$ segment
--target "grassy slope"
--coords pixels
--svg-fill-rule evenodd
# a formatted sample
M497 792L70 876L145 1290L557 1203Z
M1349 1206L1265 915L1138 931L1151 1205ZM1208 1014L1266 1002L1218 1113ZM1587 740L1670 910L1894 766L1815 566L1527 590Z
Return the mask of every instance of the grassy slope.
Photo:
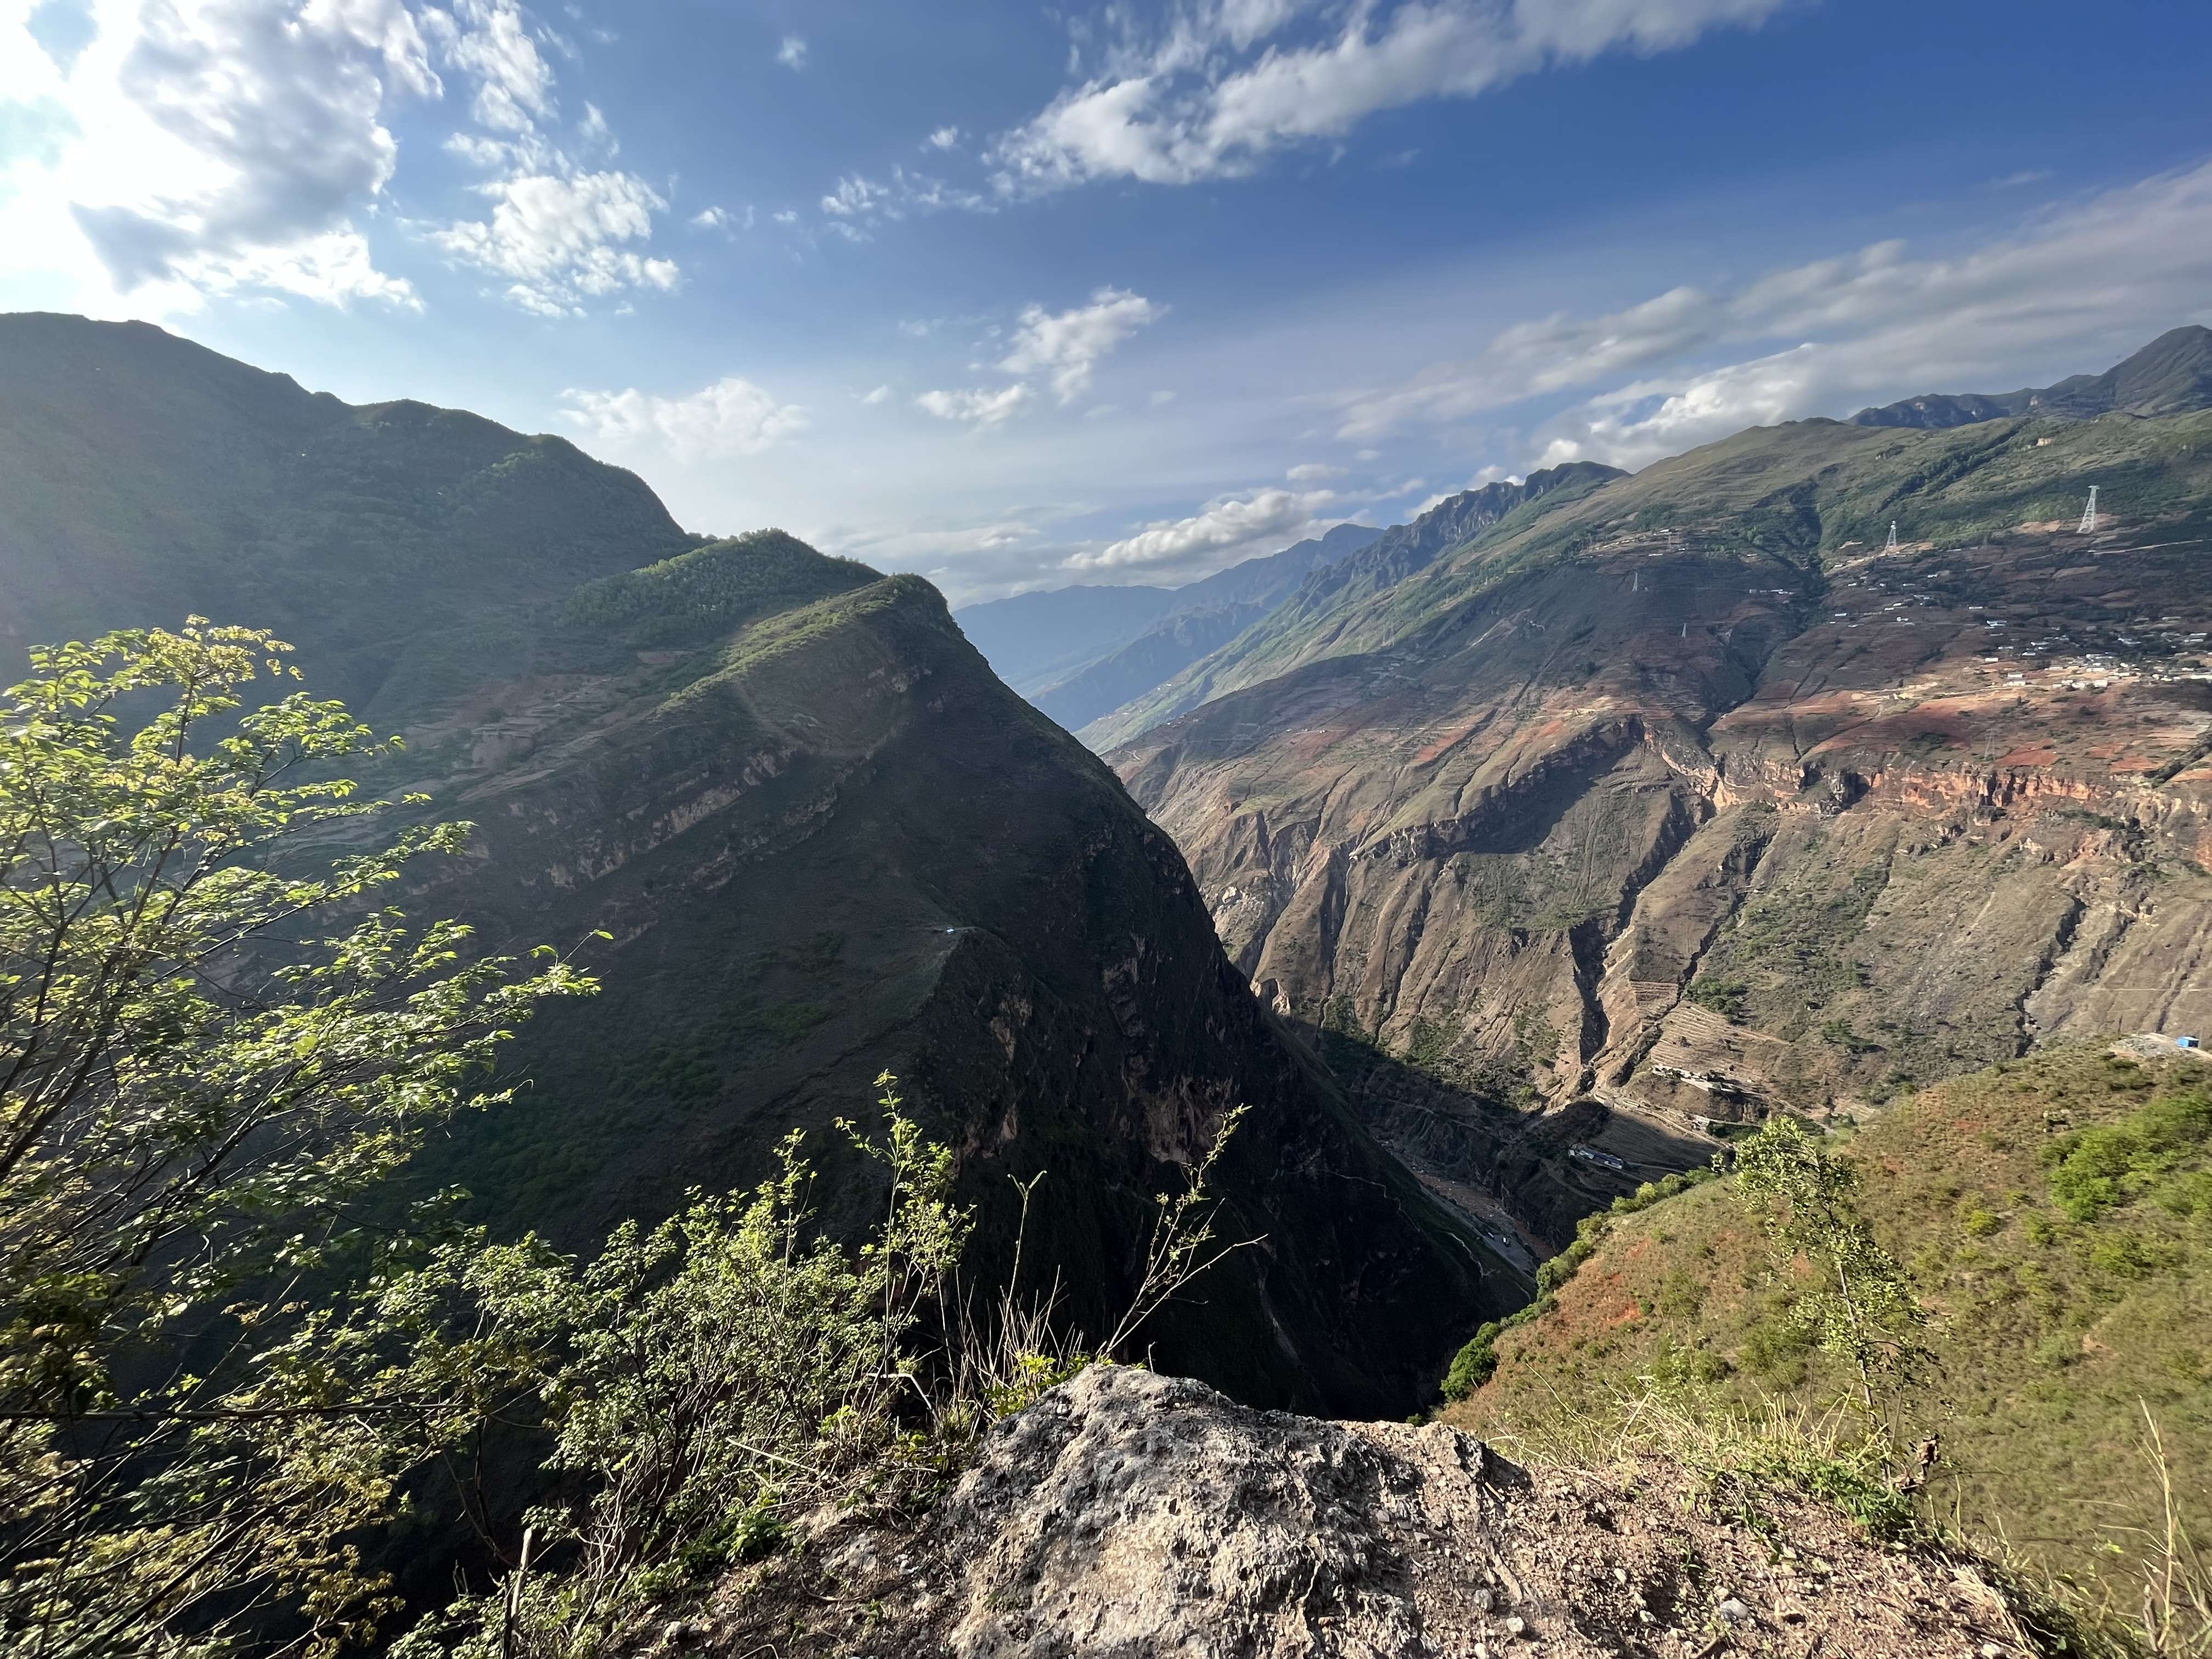
M2100 1539L2130 1547L2156 1520L2154 1482L2141 1454L2146 1407L2156 1418L2197 1532L2212 1523L2212 1146L2203 1138L2164 1157L2155 1188L2084 1220L2070 1216L2055 1194L2051 1162L2078 1133L2135 1119L2147 1106L2212 1089L2212 1066L2181 1060L2133 1065L2080 1046L2050 1051L1942 1085L1899 1103L1856 1133L1849 1151L1866 1176L1863 1208L1932 1310L1940 1372L1902 1401L1910 1429L1942 1431L1945 1452L1929 1496L1937 1510L2063 1569L2085 1567ZM1785 1329L1791 1282L1771 1273L1764 1243L1728 1180L1694 1188L1613 1223L1601 1245L1531 1321L1500 1336L1496 1376L1447 1416L1478 1431L1525 1430L1563 1413L1602 1417L1644 1376L1686 1377L1746 1400L1770 1391L1799 1405L1832 1400L1844 1379Z

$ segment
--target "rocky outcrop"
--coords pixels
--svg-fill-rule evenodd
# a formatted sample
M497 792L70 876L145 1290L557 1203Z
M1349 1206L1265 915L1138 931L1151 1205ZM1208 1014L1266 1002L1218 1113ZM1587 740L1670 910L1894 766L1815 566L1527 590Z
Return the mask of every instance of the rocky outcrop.
M1871 1541L1836 1511L1802 1495L1650 1463L1602 1474L1519 1466L1453 1428L1330 1422L1245 1410L1200 1384L1128 1368L1095 1367L994 1429L952 1496L915 1528L830 1521L793 1556L731 1581L706 1619L677 1626L671 1645L732 1659L773 1644L784 1656L865 1653L884 1659L1055 1659L1079 1654L1105 1659L1291 1659L1291 1656L1692 1656L1750 1651L1799 1659L1837 1652L1875 1659L2020 1659L2045 1650L1972 1561Z

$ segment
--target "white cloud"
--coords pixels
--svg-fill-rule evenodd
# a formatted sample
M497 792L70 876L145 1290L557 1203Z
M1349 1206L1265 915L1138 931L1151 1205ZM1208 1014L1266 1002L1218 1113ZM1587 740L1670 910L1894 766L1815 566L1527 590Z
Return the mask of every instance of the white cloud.
M1220 497L1191 517L1148 525L1137 533L1097 550L1076 553L1065 561L1068 568L1085 571L1132 567L1176 567L1220 561L1231 550L1243 551L1256 543L1283 538L1308 527L1316 511L1335 499L1329 490L1299 492L1268 488L1244 498Z
M1103 287L1094 291L1089 304L1054 313L1034 303L1018 317L1009 350L994 366L1017 380L1000 389L933 390L915 398L917 406L939 418L981 427L1000 425L1032 403L1037 381L1048 384L1063 407L1088 389L1097 362L1136 331L1162 315L1165 308L1128 290ZM944 319L901 321L901 332L926 338ZM1089 411L1092 416L1115 412L1111 405Z
M1344 476L1346 469L1336 465L1316 463L1296 465L1288 469L1285 477L1291 483L1311 483Z
M477 92L471 105L475 118L486 127L519 133L531 131L536 121L550 118L556 112L553 76L514 0L456 0L450 20L434 11L434 32L447 36L446 55L450 64L477 79Z
M917 406L939 419L966 422L981 428L1000 424L1030 400L1033 394L1028 385L1018 383L996 392L983 390L931 390L920 394L915 400Z
M795 34L787 34L781 38L776 54L776 63L794 70L803 70L807 60L808 46L804 38Z
M1018 375L1048 374L1055 396L1063 405L1088 388L1096 362L1140 328L1158 319L1165 308L1129 290L1103 287L1094 292L1090 304L1054 314L1034 304L1021 313L1011 351L998 365L1003 371Z
M879 181L859 173L841 176L833 190L819 200L820 211L830 219L825 229L854 241L868 240L867 230L878 221L898 222L912 213L927 213L947 210L996 212L996 204L977 193L956 187L940 179L893 166L888 181Z
M1584 457L1635 465L1753 424L1832 412L1926 390L2009 390L1978 384L1988 362L2041 359L2094 365L2182 320L2204 316L2212 280L2212 161L2034 216L2017 232L1953 256L1913 258L1894 240L1778 271L1729 291L1680 288L1614 313L1580 319L1562 313L1502 330L1474 360L1431 371L1397 388L1352 395L1342 404L1342 434L1365 437L1407 425L1447 423L1538 396L1600 389L1547 423L1538 437L1545 462ZM1748 349L1748 355L1712 362L1716 352Z
M1042 191L1107 178L1178 185L1250 172L1274 150L1310 141L1340 138L1371 114L1432 99L1470 97L1553 65L1584 62L1612 50L1650 53L1682 46L1713 27L1759 24L1790 0L1366 0L1337 13L1344 21L1297 46L1271 39L1306 9L1290 0L1218 2L1178 11L1155 41L1123 40L1093 76L1066 89L1029 122L1000 137L990 149L1004 191Z
M781 404L757 384L730 375L685 398L663 398L633 389L615 392L569 390L562 395L571 406L561 411L563 418L617 447L658 447L679 460L754 454L797 434L807 426L806 411L796 405Z
M435 98L442 90L421 29L402 0L349 0L283 9L250 0L169 0L155 5L110 1L97 9L89 37L50 58L32 33L30 5L0 6L0 103L19 106L14 149L0 157L0 275L40 274L89 312L143 314L194 309L206 295L270 289L340 307L361 300L416 305L410 285L379 270L355 216L374 211L396 168L398 144L384 123L388 107L406 98Z
M940 152L950 151L958 147L962 136L961 129L954 125L945 125L933 131L926 141L926 148Z
M1178 395L1175 391L1168 389L1158 389L1148 394L1148 403L1154 407L1164 407L1175 402Z
M820 207L824 213L842 217L856 217L882 212L892 199L892 191L859 174L841 178L835 190L822 198Z
M738 229L750 230L756 222L755 209L748 204L740 215L719 205L712 205L692 216L688 222L693 228L703 230L719 230L727 233Z
M887 384L879 385L860 397L859 401L865 405L872 406L880 405L890 401L893 395L892 388Z
M505 296L526 310L548 316L579 314L587 301L635 289L671 290L681 281L677 264L642 251L652 239L654 216L669 209L664 197L636 174L606 167L591 168L544 139L538 125L556 114L554 75L538 42L563 46L556 37L532 29L514 0L458 0L451 15L432 9L424 13L449 64L476 82L471 109L479 123L507 137L456 132L446 148L495 175L473 188L493 204L488 219L459 221L426 229L426 239L453 259L508 279ZM605 158L619 149L601 112L588 102L578 132L585 143ZM690 221L696 228L728 228L725 210L709 208Z
M623 245L650 239L653 214L666 210L666 202L635 176L617 172L571 173L532 173L492 180L477 188L495 204L489 221L458 222L431 234L431 240L458 259L514 279L507 293L525 308L550 315L573 312L585 297L604 296L627 288L674 289L681 274L672 261L647 257Z

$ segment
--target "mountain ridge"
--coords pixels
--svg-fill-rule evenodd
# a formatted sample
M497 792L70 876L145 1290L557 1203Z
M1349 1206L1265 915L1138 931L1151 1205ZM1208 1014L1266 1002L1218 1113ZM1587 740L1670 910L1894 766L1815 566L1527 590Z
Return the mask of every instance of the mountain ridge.
M1924 394L1887 405L1862 410L1850 419L1857 425L1941 428L2007 417L2087 419L2114 412L2153 416L2187 412L2212 404L2212 329L2191 324L2170 331L2101 374L2076 374L2042 388L2026 388L2003 394Z

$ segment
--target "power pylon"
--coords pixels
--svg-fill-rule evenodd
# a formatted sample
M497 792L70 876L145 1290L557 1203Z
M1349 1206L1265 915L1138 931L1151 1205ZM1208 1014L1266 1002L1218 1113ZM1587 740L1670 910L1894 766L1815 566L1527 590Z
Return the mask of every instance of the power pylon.
M1893 520L1890 526L1887 541L1884 550L1885 554L1899 552L1899 544L1896 524Z
M2088 498L2082 516L2077 529L2077 533L2093 533L2097 530L2098 513L2098 487L2092 484L2089 488Z

